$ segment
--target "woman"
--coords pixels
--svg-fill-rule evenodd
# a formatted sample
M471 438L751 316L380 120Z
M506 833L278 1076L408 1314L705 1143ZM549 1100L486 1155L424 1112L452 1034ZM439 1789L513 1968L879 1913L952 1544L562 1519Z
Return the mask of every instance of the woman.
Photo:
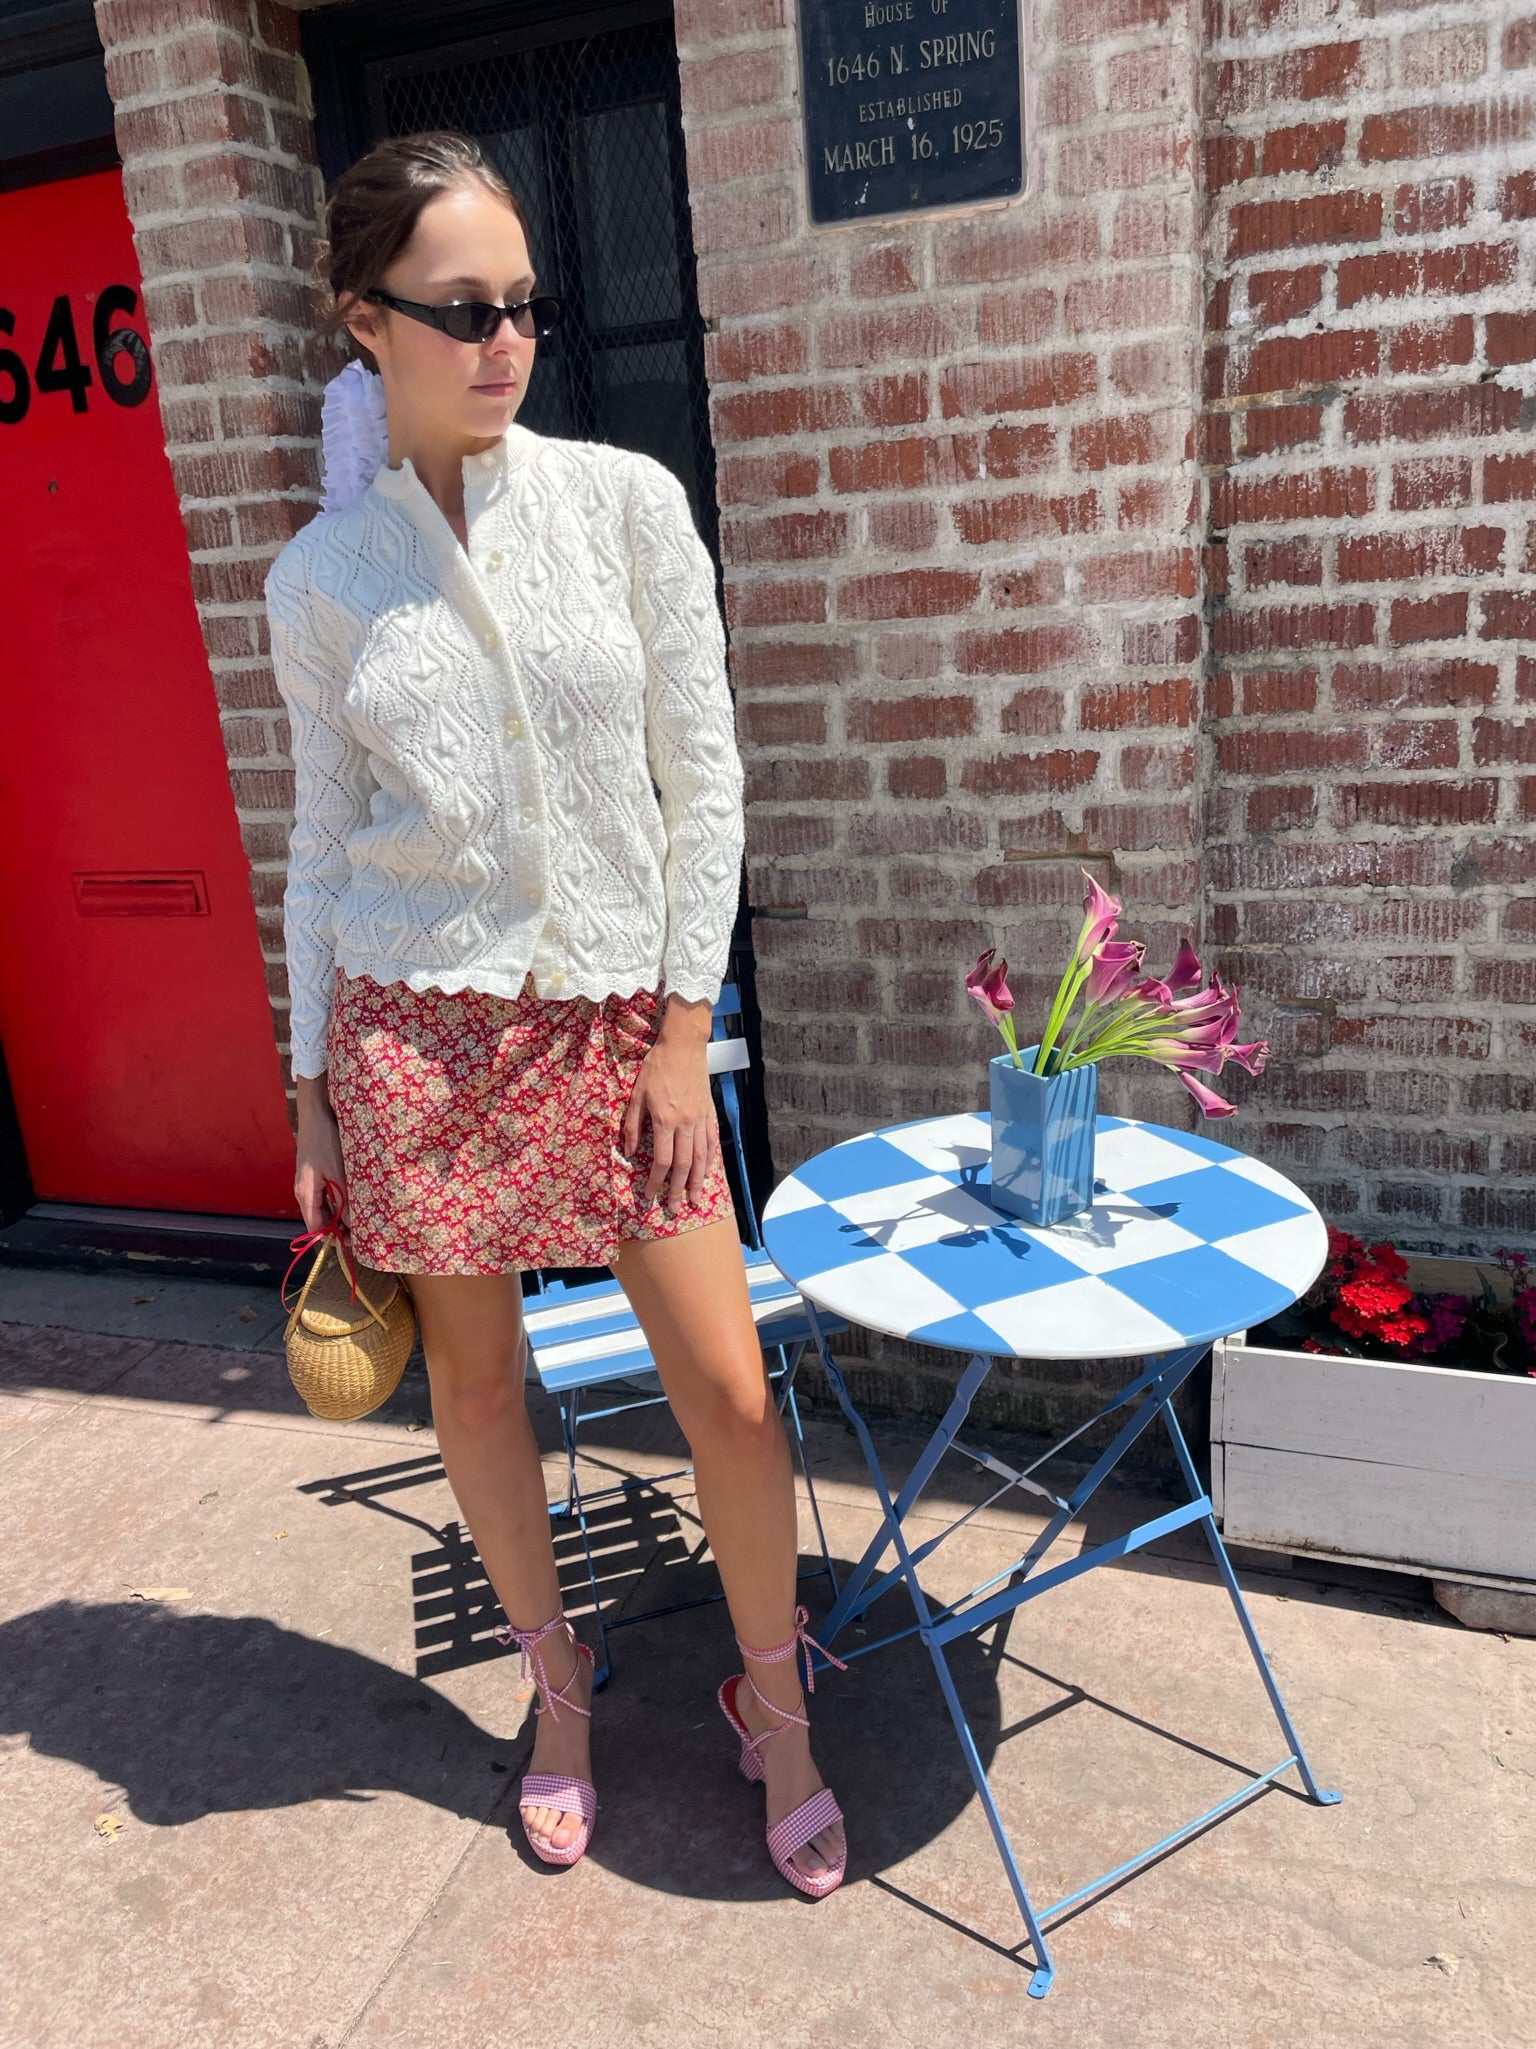
M351 441L327 404L328 471L362 464L345 504L323 512L281 550L265 584L276 675L291 721L296 795L284 913L298 1110L296 1196L308 1227L323 1223L325 1179L341 1184L353 1249L364 1264L407 1275L422 1331L438 1441L451 1487L542 1698L521 1816L532 1847L547 1863L573 1863L586 1849L596 1805L588 1758L592 1661L562 1611L540 1459L524 1406L520 1268L608 1262L636 1311L695 1462L697 1494L745 1664L719 1691L749 1777L765 1779L770 1855L787 1880L816 1897L835 1889L846 1864L841 1815L812 1761L798 1667L806 1613L795 1606L797 1527L790 1454L759 1351L709 1092L705 1050L735 914L742 840L741 783L712 567L678 482L653 459L614 447L535 436L514 419L557 305L538 291L521 206L468 137L432 132L381 143L337 181L320 260L333 312L380 383L387 448Z

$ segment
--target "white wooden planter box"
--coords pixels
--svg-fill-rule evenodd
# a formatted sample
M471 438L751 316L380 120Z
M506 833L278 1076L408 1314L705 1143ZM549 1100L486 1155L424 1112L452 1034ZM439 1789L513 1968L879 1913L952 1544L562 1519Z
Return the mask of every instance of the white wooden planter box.
M1536 1592L1536 1379L1249 1345L1242 1333L1212 1347L1212 1504L1227 1541L1404 1571L1470 1585ZM1470 1261L1410 1261L1410 1279L1416 1287L1475 1294L1478 1270Z

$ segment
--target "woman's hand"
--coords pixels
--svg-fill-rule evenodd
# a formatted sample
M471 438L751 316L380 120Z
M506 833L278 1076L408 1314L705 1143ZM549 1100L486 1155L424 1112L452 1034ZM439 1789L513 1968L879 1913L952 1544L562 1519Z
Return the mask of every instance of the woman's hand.
M342 1219L348 1221L344 1165L338 1125L328 1099L324 1075L314 1078L297 1077L298 1121L294 1191L307 1231L319 1230L329 1219L323 1186L328 1179L342 1189Z
M643 1204L649 1208L665 1185L667 1210L674 1214L685 1199L696 1204L703 1195L706 1179L721 1155L718 1126L709 1086L706 1048L710 1033L712 1006L706 1001L687 1002L669 995L658 1038L641 1065L624 1118L622 1140L624 1152L632 1157L640 1142L644 1116L650 1115L654 1157L643 1193Z

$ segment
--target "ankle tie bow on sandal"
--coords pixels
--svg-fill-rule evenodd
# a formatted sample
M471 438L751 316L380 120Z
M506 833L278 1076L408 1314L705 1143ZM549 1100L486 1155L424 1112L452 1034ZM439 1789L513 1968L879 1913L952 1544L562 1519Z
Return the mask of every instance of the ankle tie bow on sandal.
M593 1782L561 1774L529 1773L522 1779L518 1808L543 1807L581 1815L582 1828L578 1836L562 1849L535 1833L523 1815L524 1832L535 1853L545 1862L563 1866L575 1863L588 1848L598 1803ZM520 1651L520 1677L526 1680L531 1673L543 1698L535 1703L536 1716L550 1712L558 1722L561 1706L590 1721L591 1711L569 1696L580 1668L575 1666L564 1686L556 1689L549 1682L538 1646L546 1636L563 1628L579 1658L585 1658L590 1668L595 1661L590 1647L577 1640L563 1610L535 1630L522 1631L508 1622L492 1630L495 1638L505 1644L516 1643Z
M846 1870L846 1847L836 1863L820 1874L806 1874L793 1863L794 1856L824 1830L844 1819L831 1789L824 1786L767 1830L766 1842L771 1859L783 1878L812 1898L824 1897L841 1883ZM743 1777L755 1784L766 1780L759 1747L787 1726L809 1727L808 1716L778 1706L763 1695L748 1671L729 1676L717 1691L718 1704L742 1742L738 1764ZM802 1605L795 1610L794 1636L779 1645L760 1650L736 1639L744 1660L775 1664L805 1655L805 1692L814 1693L814 1670L810 1650L816 1650L841 1671L848 1667L807 1633L808 1610ZM781 1720L753 1737L737 1707L738 1688L744 1681L759 1704Z

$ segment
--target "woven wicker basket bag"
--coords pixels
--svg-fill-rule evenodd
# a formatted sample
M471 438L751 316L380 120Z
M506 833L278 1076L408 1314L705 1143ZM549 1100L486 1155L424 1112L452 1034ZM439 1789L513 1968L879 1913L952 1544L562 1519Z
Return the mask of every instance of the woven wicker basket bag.
M283 1282L282 1299L286 1308L288 1279L304 1252L317 1245L317 1254L290 1313L284 1334L289 1377L311 1413L326 1420L354 1420L381 1406L397 1389L415 1342L416 1318L409 1291L400 1275L382 1273L358 1263L352 1256L340 1218L340 1190L328 1179L324 1199L336 1212L319 1230L301 1234L290 1242L295 1255Z

